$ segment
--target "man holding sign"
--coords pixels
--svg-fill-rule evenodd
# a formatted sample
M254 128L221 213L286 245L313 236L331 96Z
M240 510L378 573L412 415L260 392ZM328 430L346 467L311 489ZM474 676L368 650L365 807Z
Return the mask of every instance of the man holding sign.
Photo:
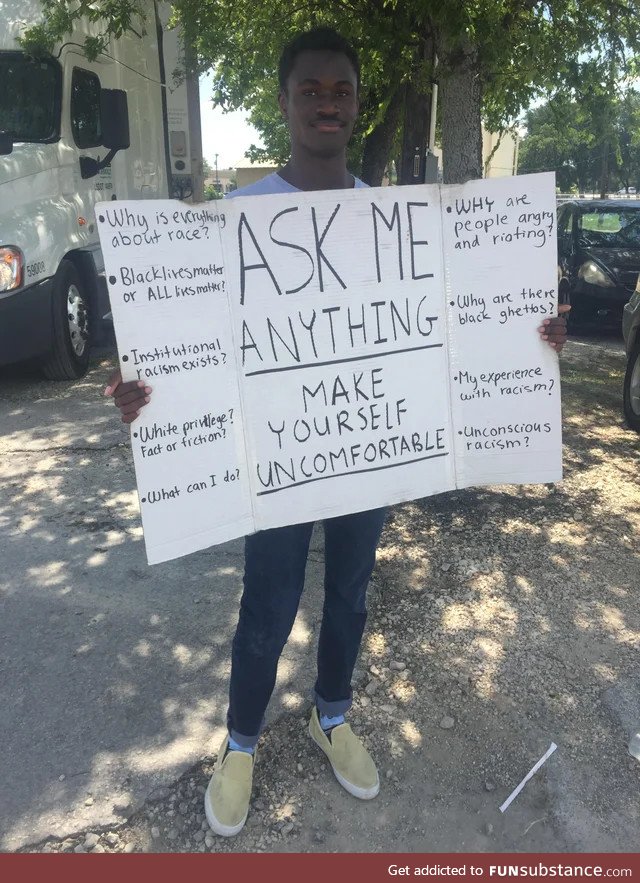
M313 523L305 523L259 532L246 538L244 587L238 624L233 642L227 735L220 749L215 771L205 795L206 816L213 831L224 836L236 835L243 827L248 813L257 743L276 678L279 659L293 625L304 583L304 575ZM338 781L352 796L369 800L378 794L379 780L374 761L344 719L352 703L351 680L366 621L366 590L375 562L376 549L383 526L385 509L377 509L325 520L325 598L318 647L318 670L309 733L327 756ZM357 117L360 74L357 54L341 36L326 27L301 34L283 50L279 68L280 87L279 104L291 136L291 158L281 171L233 194L247 196L304 191L335 190L367 186L347 172L346 150ZM114 373L104 393L113 397L125 423L133 423L152 392L143 381L123 383L119 372ZM561 349L566 337L564 318L546 319L539 332L555 350Z

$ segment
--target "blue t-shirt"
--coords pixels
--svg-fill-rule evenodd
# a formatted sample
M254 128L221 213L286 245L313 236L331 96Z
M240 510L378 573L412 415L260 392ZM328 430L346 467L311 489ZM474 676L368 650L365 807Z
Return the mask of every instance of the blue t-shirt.
M276 172L275 172L245 187L230 192L225 195L225 198L233 198L239 196L246 196L302 192L300 189L286 181ZM353 175L355 188L360 188L369 186Z

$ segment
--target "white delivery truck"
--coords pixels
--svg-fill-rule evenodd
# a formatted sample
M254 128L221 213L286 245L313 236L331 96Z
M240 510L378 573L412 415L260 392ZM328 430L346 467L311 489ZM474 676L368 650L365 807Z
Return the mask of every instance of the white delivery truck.
M166 89L165 68L171 79L178 57L176 32L163 30L157 5L150 0L144 37L129 35L112 41L108 50L89 62L83 52L84 39L96 26L81 19L77 30L45 58L32 59L21 48L17 39L24 28L42 19L40 0L2 0L0 35L0 366L27 359L39 359L46 378L59 380L79 378L86 372L91 344L100 338L103 320L109 309L103 262L99 246L94 207L99 200L154 198L176 195L187 197L194 191L193 180L201 170L191 164L201 156L199 118L191 138L188 111L198 112L197 101L181 109L187 98L185 84ZM164 64L163 41L168 44L169 66Z

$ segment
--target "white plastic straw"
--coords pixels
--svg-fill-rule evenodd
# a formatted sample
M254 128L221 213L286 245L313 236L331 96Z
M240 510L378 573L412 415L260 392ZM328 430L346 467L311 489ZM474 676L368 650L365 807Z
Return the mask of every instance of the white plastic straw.
M504 802L500 807L500 811L504 813L511 803L518 795L522 790L526 784L540 768L553 753L558 746L552 742L548 750L543 756L532 768Z

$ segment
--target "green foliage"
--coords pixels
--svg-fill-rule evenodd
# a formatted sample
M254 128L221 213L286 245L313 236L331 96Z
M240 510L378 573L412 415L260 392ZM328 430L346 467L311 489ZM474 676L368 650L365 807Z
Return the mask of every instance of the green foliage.
M640 36L637 26L638 6L637 2L623 2L614 6L594 0L573 10L581 15L573 32L573 51L558 59L556 80L551 79L550 100L546 107L528 115L527 124L529 134L521 146L520 170L556 169L561 189L598 190L603 194L616 188L619 182L628 186L632 178L638 174L638 93L631 88L637 69Z
M573 186L583 190L593 178L595 153L594 149L595 139L590 118L573 99L567 96L558 96L552 101L529 111L526 116L527 135L521 142L519 156L519 173L555 170L561 192L569 192Z
M243 105L249 110L251 122L261 133L266 148L251 148L251 158L286 160L289 140L275 101L278 89L275 71L282 46L294 33L317 24L331 24L355 44L360 53L364 72L361 120L351 151L351 165L357 170L365 139L382 119L395 91L404 82L410 81L427 94L434 75L432 55L424 53L426 44L435 37L439 59L437 75L442 78L459 63L460 53L469 41L481 48L478 75L484 83L485 112L493 128L501 128L518 115L541 86L549 84L540 59L551 69L552 24L545 12L547 5L509 0L477 0L465 3L429 0L323 0L302 0L293 7L282 0L261 3L245 0L175 0L178 17L194 22L199 57L204 65L216 59L214 101L223 107L234 108Z
M593 192L599 189L602 166L603 150L602 134L598 127L602 125L604 111L600 95L591 100L588 88L585 95L557 95L550 101L528 112L526 116L527 134L520 143L519 172L555 171L561 192ZM640 184L640 96L637 91L627 88L622 95L611 97L611 124L609 128L609 113L604 114L612 157L609 191Z
M251 123L261 132L265 148L251 148L249 155L254 159L269 159L284 163L289 150L288 132L277 105L277 65L283 45L300 31L319 24L332 25L351 40L360 53L365 78L362 83L360 120L350 150L350 166L358 172L365 138L382 119L393 89L411 75L421 76L428 86L429 79L424 68L419 71L413 61L414 41L407 39L408 16L383 3L370 6L360 1L350 3L334 0L321 4L313 0L304 0L294 7L284 0L272 0L268 3L256 3L251 0L177 0L175 7L180 20L192 22L192 32L196 34L196 49L203 68L215 61L213 94L214 102L223 108L234 109L243 106L248 110Z
M208 201L216 199L223 199L224 194L221 188L216 188L214 184L211 184L204 187L204 199Z
M143 0L101 0L97 3L90 0L41 0L44 14L43 21L25 29L21 42L24 49L36 56L52 52L56 44L73 31L76 21L83 18L93 24L95 32L84 39L84 52L89 59L94 59L108 47L111 38L117 39L127 33L131 33L141 36L146 35L146 25L153 6Z
M408 82L427 95L434 74L442 83L464 58L473 60L469 67L488 127L496 132L514 121L536 96L569 90L571 96L589 104L588 114L595 140L607 150L615 144L615 162L629 165L634 148L633 134L617 135L612 100L612 70L632 69L638 47L640 0L462 0L299 0L294 5L286 0L173 0L173 20L183 26L186 42L195 49L198 70L214 69L214 101L225 109L248 108L252 124L260 131L266 148L250 150L253 158L286 160L289 140L276 103L278 87L275 73L281 48L296 32L322 23L334 26L357 46L364 70L361 120L351 148L351 168L358 171L365 141L381 124L392 102L398 100L401 85ZM151 0L42 0L45 21L26 30L23 44L34 53L50 51L71 29L81 15L93 22L96 30L85 42L85 52L94 57L113 39L128 31L143 34L154 9ZM529 162L542 150L548 163L550 145L527 146ZM381 147L391 156L399 143L398 132ZM464 150L464 126L456 130L454 149ZM439 62L434 73L432 53L426 48L435 42ZM567 153L556 146L559 168L563 170ZM590 134L582 129L582 146Z

